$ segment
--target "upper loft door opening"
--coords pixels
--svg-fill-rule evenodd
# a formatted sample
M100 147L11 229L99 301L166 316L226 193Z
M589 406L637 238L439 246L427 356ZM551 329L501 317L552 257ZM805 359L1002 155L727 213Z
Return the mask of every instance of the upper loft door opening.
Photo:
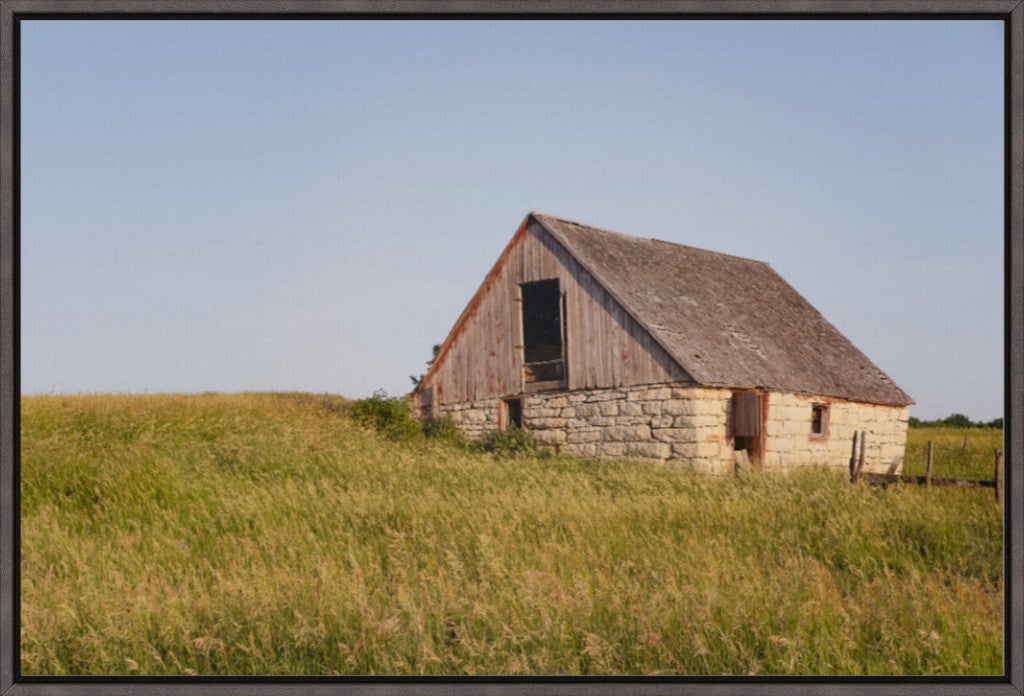
M523 371L524 391L534 391L565 388L566 380L564 317L565 305L558 278L521 284L523 349Z

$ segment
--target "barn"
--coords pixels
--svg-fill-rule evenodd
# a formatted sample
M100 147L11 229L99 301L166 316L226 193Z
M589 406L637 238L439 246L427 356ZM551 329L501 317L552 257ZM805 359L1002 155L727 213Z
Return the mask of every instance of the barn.
M529 431L537 442L577 456L646 458L678 463L706 473L727 473L747 464L774 470L812 464L846 467L854 431L865 431L865 470L885 469L903 456L911 399L766 263L663 241L629 236L534 212L524 220L449 333L431 367L411 396L416 413L426 419L446 414L472 439L492 430L517 426Z

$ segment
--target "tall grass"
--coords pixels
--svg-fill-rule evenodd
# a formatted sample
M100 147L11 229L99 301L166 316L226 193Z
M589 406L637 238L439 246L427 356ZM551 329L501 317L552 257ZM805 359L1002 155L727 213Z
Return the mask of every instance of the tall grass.
M933 442L933 476L942 477L992 479L994 475L995 450L1004 448L1003 431L998 429L980 428L929 427L909 430L904 467L904 472L910 474L924 474L926 469L928 440Z
M396 444L351 420L344 399L308 395L206 395L192 396L31 397L22 400L22 668L25 674L985 674L1002 672L1002 516L989 491L851 485L842 474L813 469L785 477L708 478L634 462L591 462L564 457L495 457L425 437Z

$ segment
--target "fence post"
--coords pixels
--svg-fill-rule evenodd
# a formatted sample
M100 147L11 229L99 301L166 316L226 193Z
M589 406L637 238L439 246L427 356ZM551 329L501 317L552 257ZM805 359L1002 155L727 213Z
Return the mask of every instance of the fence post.
M856 429L853 434L852 443L853 441L851 456L849 462L850 482L856 482L856 461L857 455L858 433Z
M995 499L997 503L1001 500L1002 476L1001 477L1002 461L1002 453L998 448L995 451L994 482Z
M933 468L933 442L929 439L927 449L927 461L925 479L926 488L930 488Z
M855 481L858 480L863 469L865 461L866 431L862 430L860 433L860 450L859 459L855 475Z

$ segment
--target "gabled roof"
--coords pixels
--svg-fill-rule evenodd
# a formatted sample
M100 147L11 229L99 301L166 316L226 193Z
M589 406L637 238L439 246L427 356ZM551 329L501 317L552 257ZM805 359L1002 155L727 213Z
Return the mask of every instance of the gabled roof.
M860 351L766 263L663 241L629 236L538 213L529 215L569 252L699 384L735 387L759 387L866 402L907 405L914 401Z

